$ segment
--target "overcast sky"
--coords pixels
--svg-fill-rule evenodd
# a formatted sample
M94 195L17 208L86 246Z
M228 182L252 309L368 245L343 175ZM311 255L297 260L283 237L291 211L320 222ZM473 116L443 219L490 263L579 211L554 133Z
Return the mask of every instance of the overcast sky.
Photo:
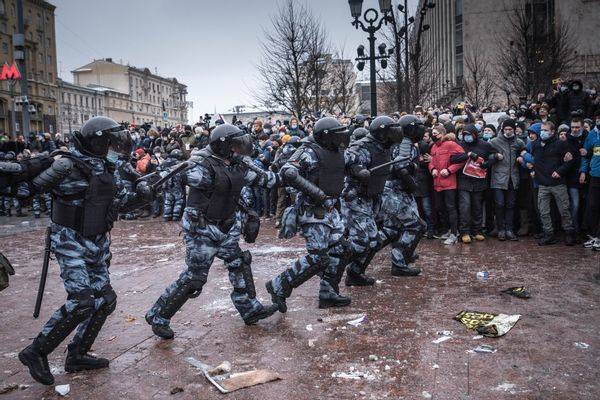
M71 71L95 59L112 57L114 61L126 63L139 67L147 67L163 76L174 77L188 86L188 100L195 104L190 116L191 123L202 113L225 112L235 105L253 105L252 93L258 89L255 66L260 62L259 43L263 36L263 29L270 27L270 18L276 11L279 0L90 0L50 0L56 7L56 29L59 77L72 82ZM360 43L367 45L366 34L352 27L348 0L304 0L305 4L326 24L332 43L336 46L345 45L345 55L354 58L356 48ZM364 0L363 12L368 6L378 8L377 0ZM412 11L418 0L409 0ZM393 0L394 5L403 0Z

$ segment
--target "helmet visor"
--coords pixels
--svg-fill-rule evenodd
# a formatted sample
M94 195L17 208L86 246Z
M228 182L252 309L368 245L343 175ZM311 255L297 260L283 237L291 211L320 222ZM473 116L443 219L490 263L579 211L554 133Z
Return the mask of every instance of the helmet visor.
M396 125L392 125L387 128L387 141L390 143L399 143L401 142L403 138L402 129L399 125L395 124Z
M117 127L106 132L108 136L110 144L110 148L117 153L124 155L128 155L132 152L133 148L133 143L132 139L128 130L124 130L120 127Z
M251 155L254 147L252 138L250 134L246 133L239 136L234 137L230 139L231 141L231 150L238 155L247 156Z

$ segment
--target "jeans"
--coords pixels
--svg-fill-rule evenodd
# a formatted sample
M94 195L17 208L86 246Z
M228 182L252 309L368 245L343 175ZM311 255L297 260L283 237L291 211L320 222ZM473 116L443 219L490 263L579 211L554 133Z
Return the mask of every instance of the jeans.
M570 203L570 210L573 226L576 232L580 231L579 215L580 213L580 188L568 188L568 192Z
M432 234L434 233L435 227L433 221L433 206L431 197L427 196L416 198L416 199L420 206L423 212L423 218L427 225L427 233Z
M473 192L460 190L459 193L459 230L461 234L477 234L482 232L483 218L483 200L484 192L482 191Z
M551 216L551 198L554 198L561 217L562 225L563 229L568 232L573 230L573 225L569 208L569 198L566 185L562 184L563 185L551 186L539 186L538 197L538 206L543 227L544 234L553 234L554 231Z
M513 231L514 219L514 211L516 200L516 192L511 181L507 190L499 189L494 189L494 200L496 208L496 225L498 231Z
M438 212L442 214L446 212L451 233L457 234L458 230L458 215L456 205L456 189L449 190L445 190L439 192L435 191L435 197L436 207L438 207Z

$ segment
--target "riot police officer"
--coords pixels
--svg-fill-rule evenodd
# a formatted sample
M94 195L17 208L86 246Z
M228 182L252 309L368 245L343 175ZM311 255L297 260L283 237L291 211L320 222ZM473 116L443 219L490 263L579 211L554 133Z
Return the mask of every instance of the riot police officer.
M168 221L173 220L178 222L181 218L185 205L185 175L182 173L177 173L169 179L163 187L163 194L164 198L163 209L163 220ZM167 171L179 162L180 162L183 157L182 151L178 149L172 149L167 158L159 167L159 171Z
M323 274L319 291L319 308L350 305L350 298L339 294L339 282L349 253L344 237L344 226L338 210L338 198L342 192L344 177L344 159L340 146L347 146L349 138L347 126L340 124L335 118L325 117L315 123L312 137L304 139L301 145L282 168L280 174L284 183L298 190L295 206L299 227L306 241L307 255L300 258L289 268L265 284L280 312L287 312L286 299L290 296L293 290L317 274ZM289 227L283 226L284 231Z
M383 194L380 220L382 225L381 229L385 236L385 244L391 243L392 247L391 255L392 267L391 272L393 276L414 276L420 274L421 269L409 267L409 263L415 261L417 256L414 252L423 234L423 221L419 216L417 204L412 193L416 188L414 177L419 155L415 143L419 143L422 139L425 129L421 120L413 115L404 115L398 120L403 136L402 143L392 146L392 159L404 159L392 165L390 177L386 183Z
M50 191L53 197L50 232L51 248L61 269L61 277L68 295L67 300L52 316L32 343L19 353L19 360L27 366L32 377L39 382L48 385L53 384L54 378L48 365L47 357L73 330L77 330L68 348L65 366L67 372L104 368L110 364L108 359L96 357L88 353L105 321L115 308L117 296L111 285L108 270L111 256L109 234L119 208L142 204L140 196L135 193L117 193L113 174L115 165L106 159L109 149L122 153L131 152L131 140L128 132L113 120L105 117L94 117L84 124L81 131L74 134L74 150L61 153L62 157L54 161L50 167L33 179L32 186L38 192Z
M251 271L251 252L241 250L238 243L242 227L242 219L237 211L240 192L245 185L260 185L271 188L277 184L277 177L273 172L256 171L240 160L240 155L249 154L252 149L252 139L237 127L230 124L220 124L211 131L208 147L194 153L188 162L192 165L186 172L186 182L190 189L182 223L186 248L186 268L175 282L170 285L146 314L146 320L152 327L152 331L158 336L165 339L173 339L174 333L170 326L171 319L188 299L198 297L207 281L208 273L215 257L223 260L229 272L229 279L233 286L232 301L246 324L250 325L270 316L277 310L274 306L264 307L256 297Z
M392 118L385 116L379 116L372 121L369 127L369 134L364 138L354 142L345 152L345 162L347 178L342 199L342 210L347 226L348 238L351 244L352 262L347 266L346 286L366 286L375 284L375 280L365 274L366 265L365 261L370 252L378 250L385 239L379 231L375 218L379 212L381 204L381 196L390 172L390 166L380 167L391 160L391 147L402 140L401 128ZM379 167L376 171L370 172L375 167Z

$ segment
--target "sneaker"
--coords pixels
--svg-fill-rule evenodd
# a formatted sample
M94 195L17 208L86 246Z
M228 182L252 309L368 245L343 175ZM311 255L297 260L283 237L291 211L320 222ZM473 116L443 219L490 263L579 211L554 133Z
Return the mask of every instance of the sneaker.
M481 233L477 233L474 237L475 240L478 241L483 241L485 240L485 236Z
M600 240L597 240L595 244L594 244L592 249L595 251L600 251Z
M458 239L457 235L450 233L443 243L445 245L453 245L457 243Z
M544 237L538 240L538 245L543 246L548 245L552 245L557 243L558 242L556 238L553 233L548 233L544 235Z
M569 231L565 233L565 245L570 246L574 246L576 243L576 235L574 231Z
M595 237L589 236L588 235L589 240L585 242L584 242L583 246L586 248L593 248L596 243L599 239Z
M472 241L471 236L468 234L463 234L461 238L462 243L467 244L471 243Z
M512 241L518 241L518 240L517 236L512 232L513 231L507 230L505 234L506 239Z
M441 234L437 234L433 236L434 238L444 240L448 238L448 237L451 233L449 230L448 232Z
M506 233L503 229L502 231L498 231L497 237L499 239L497 240L504 241L506 240Z

